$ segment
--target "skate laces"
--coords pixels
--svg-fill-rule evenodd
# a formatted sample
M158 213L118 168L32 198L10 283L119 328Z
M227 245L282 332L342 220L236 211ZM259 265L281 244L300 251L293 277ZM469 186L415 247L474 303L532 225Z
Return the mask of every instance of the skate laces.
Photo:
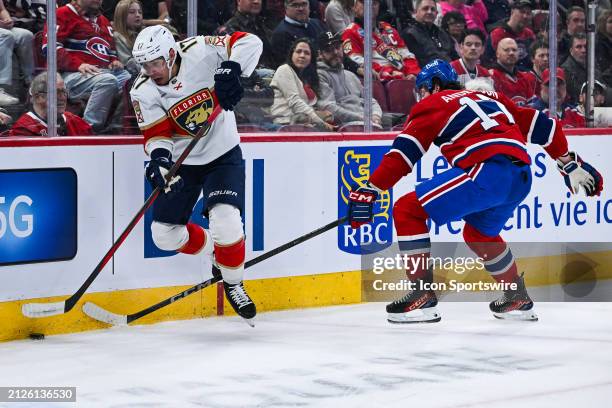
M252 303L250 299L246 293L243 287L242 283L234 285L230 290L229 294L234 303L240 308L244 307L251 303Z

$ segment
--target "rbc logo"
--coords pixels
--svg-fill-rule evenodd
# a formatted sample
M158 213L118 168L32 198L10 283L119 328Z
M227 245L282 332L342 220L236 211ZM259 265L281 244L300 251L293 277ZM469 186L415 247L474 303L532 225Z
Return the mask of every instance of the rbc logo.
M340 250L354 254L359 254L375 252L384 249L392 244L393 231L392 220L392 190L381 193L374 206L374 213L373 222L358 229L353 229L347 224L342 225L338 230L338 246ZM352 185L364 185L370 177L371 171L378 166L384 154L389 150L388 146L340 147L338 151L338 178L339 182L338 197L338 212L339 218L347 215L348 198Z
M109 51L110 49L110 45L107 41L102 38L98 37L94 37L87 41L86 46L87 50L93 54L97 58L101 60L106 62L110 62L110 55Z

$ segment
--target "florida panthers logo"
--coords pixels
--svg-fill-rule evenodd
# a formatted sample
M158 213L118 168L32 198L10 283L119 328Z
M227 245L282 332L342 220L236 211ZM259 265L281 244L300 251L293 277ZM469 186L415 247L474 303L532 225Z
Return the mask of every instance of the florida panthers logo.
M214 102L211 92L207 89L203 89L193 94L174 104L169 110L170 115L176 124L190 135L194 136L201 127L206 124L214 108Z
M111 48L109 43L101 37L93 37L87 41L86 45L86 49L93 55L97 58L101 60L106 62L110 62L111 58L110 57L110 52Z

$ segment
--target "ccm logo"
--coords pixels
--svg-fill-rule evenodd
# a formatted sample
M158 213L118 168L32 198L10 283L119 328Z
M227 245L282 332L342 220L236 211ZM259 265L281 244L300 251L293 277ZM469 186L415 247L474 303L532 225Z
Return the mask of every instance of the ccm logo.
M361 202L372 203L374 200L374 196L373 194L365 193L361 193L352 191L349 195L349 199L354 201Z
M215 73L218 74L229 74L231 73L231 69L223 68L218 68Z

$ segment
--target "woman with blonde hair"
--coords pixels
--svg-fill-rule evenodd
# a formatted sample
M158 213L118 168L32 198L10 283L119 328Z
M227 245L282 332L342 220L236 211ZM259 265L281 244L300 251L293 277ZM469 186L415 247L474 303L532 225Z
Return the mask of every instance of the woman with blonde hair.
M115 9L113 21L114 37L119 60L123 63L125 67L133 76L138 74L141 69L140 65L136 62L132 56L132 50L136 37L144 26L143 19L142 3L138 0L120 0Z

